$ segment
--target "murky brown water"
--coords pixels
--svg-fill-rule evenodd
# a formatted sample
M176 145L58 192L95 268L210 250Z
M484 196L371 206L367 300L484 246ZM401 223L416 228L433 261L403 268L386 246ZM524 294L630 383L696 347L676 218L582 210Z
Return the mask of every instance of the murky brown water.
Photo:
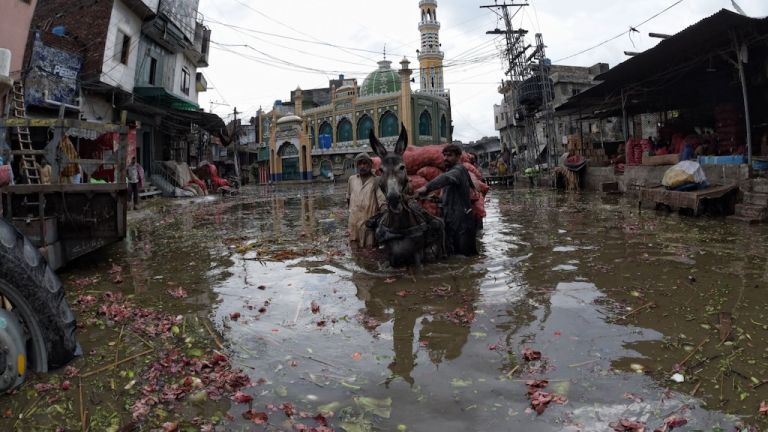
M768 287L768 253L765 228L733 225L720 220L684 218L648 212L639 214L631 201L612 197L560 195L547 191L493 190L489 195L480 257L454 258L419 269L395 270L384 267L376 256L353 254L345 243L343 185L249 190L232 201L214 201L194 207L170 206L158 216L134 225L129 239L61 274L65 281L110 270L109 257L125 268L123 285L101 284L92 290L120 289L142 304L183 315L191 346L208 335L201 323L209 318L221 334L228 355L259 384L245 390L255 398L253 407L270 415L267 430L291 430L291 421L276 407L287 402L306 413L334 412L329 424L338 431L612 430L608 425L623 418L647 422L651 430L675 413L689 421L681 430L732 430L740 420L765 426L758 414L760 402L768 398L768 386L755 386L768 377L768 322L765 291ZM115 372L101 374L85 393L103 405L88 403L101 424L124 424L130 416L124 407L136 394L121 390L129 378ZM234 417L222 427L227 430L250 430L255 426L240 415L248 406L223 402L185 406L176 417ZM83 370L95 369L106 360L99 356L121 329L88 325L79 336L87 354L75 364ZM65 395L63 413L39 411L19 419L0 420L0 426L29 430L58 421L78 425L76 396ZM531 411L525 380L549 379L548 391L568 397L565 405L551 404L541 416ZM34 397L29 386L0 401L0 408L25 413ZM190 295L181 301L161 295L168 286L184 286ZM731 313L733 328L722 341L719 329L721 311ZM542 352L543 361L525 362L520 354L527 347ZM685 380L680 384L670 379L677 370ZM298 418L297 422L317 427L315 420Z

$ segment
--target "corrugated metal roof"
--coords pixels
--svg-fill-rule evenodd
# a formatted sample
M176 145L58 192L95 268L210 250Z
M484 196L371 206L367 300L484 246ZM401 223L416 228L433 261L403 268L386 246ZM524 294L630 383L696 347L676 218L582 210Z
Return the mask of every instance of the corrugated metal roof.
M608 71L595 78L602 83L573 97L558 108L559 112L589 111L601 106L607 110L616 109L617 102L620 108L622 89L639 89L649 98L654 91L658 96L685 84L685 80L695 75L692 71L697 63L710 61L712 57L721 62L720 54L733 54L733 35L741 42L749 44L761 39L768 39L768 18L751 18L723 9L718 12L690 26L669 38L662 41L654 47L621 63Z

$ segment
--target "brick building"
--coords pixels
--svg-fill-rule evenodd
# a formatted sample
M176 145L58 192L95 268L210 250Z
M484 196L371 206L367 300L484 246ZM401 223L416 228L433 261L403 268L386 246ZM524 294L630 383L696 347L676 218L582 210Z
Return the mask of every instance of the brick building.
M135 130L136 154L146 171L151 173L154 161L174 159L188 162L207 147L208 131L220 130L224 124L217 116L202 112L197 104L198 93L206 90L205 76L197 70L208 65L210 30L204 26L198 11L198 0L40 0L32 19L29 46L25 61L26 100L30 116L49 117L56 114L63 105L67 116L92 121L119 122L122 110L128 113L127 121Z

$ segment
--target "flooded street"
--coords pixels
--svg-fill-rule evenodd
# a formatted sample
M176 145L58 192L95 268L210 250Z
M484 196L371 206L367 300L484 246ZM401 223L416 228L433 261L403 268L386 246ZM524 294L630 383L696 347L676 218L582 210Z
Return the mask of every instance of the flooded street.
M623 419L646 423L650 431L673 418L688 420L679 430L730 431L748 424L762 429L768 425L758 413L762 401L768 399L768 322L765 291L768 287L768 251L765 228L737 225L714 219L695 219L638 210L632 199L497 188L486 197L487 216L478 258L455 257L417 269L390 269L378 254L352 252L346 242L345 186L339 185L245 189L240 196L185 205L165 201L155 215L134 221L127 240L81 260L60 274L82 327L78 334L85 355L73 363L80 376L70 370L37 377L0 402L0 430L77 430L88 424L92 430L150 430L172 421L181 430L200 430L212 425L220 430L308 430L326 425L336 431L472 431L476 430L605 431ZM145 416L136 418L135 400L148 394L144 374L170 345L188 358L202 358L214 350L227 356L233 368L245 371L252 384L239 389L254 400L240 405L229 398L183 396L151 404ZM148 333L141 322L124 321L95 311L107 291L125 296L133 304L171 317L165 326ZM540 415L532 409L528 380L548 380L545 391L567 399L549 403ZM41 392L36 384L54 382L57 389ZM528 361L524 353L541 352L541 358ZM256 417L243 415L249 408L267 418ZM60 388L71 376L73 388Z

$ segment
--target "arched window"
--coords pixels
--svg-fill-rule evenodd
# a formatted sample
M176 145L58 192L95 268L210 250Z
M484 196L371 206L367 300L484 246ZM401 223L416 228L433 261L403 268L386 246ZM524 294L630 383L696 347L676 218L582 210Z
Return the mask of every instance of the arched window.
M371 129L372 131L373 126L373 122L370 116L366 115L363 115L358 122L357 131L357 140L367 140L369 137L369 133Z
M329 122L323 122L320 127L319 131L319 135L332 135L332 128Z
M431 123L431 116L425 109L420 116L419 121L419 135L424 136L432 136Z
M329 122L323 122L319 128L318 139L318 147L321 149L326 149L330 148L333 140L333 133L332 128Z
M353 140L352 125L348 119L345 118L338 122L337 129L337 142L345 142Z
M379 136L382 137L398 136L398 120L397 116L390 111L388 111L380 118L380 127Z
M440 126L440 137L443 138L447 138L447 120L445 115L441 115Z

